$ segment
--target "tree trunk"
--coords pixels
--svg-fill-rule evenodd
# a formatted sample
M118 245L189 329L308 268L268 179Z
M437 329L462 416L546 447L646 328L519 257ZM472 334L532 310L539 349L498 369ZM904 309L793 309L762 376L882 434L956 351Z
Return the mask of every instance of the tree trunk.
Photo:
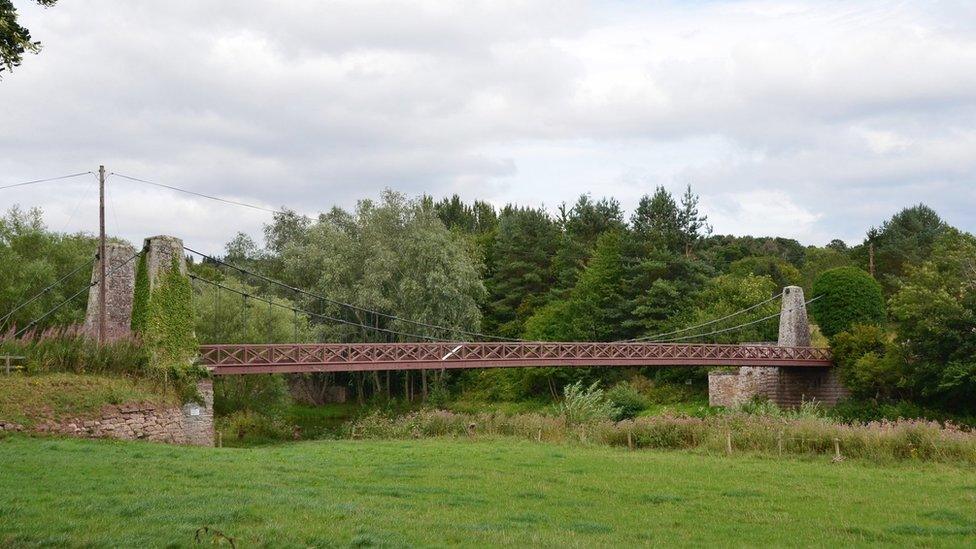
M360 406L365 403L364 390L363 386L364 384L364 376L362 372L360 372L357 377L358 378L357 389L357 402Z
M373 382L374 388L374 396L377 397L382 394L382 386L378 371L373 371L371 377Z
M427 369L421 370L422 390L422 402L426 403L428 395L427 374Z

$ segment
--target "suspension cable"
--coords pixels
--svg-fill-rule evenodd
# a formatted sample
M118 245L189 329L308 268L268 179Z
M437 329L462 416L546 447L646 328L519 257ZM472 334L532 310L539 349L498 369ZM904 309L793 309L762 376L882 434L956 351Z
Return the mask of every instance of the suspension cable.
M657 340L666 336L679 334L714 324L734 317L745 313L765 305L782 297L782 291L770 298L746 308L720 318L716 319L697 325L669 332L625 340L627 342L637 342L651 340Z
M94 173L90 171L86 171L77 173L43 179L29 181L1 186L0 185L0 190L12 188L53 181L67 179Z
M56 287L75 274L82 269L94 263L95 258L93 258L88 261L80 265L68 273L27 300L17 306L0 319L0 328L1 330L8 320L18 311L31 303Z
M480 338L502 341L525 341L518 338L508 338L437 325L409 319L336 300L292 286L268 277L259 273L256 273L184 246L184 250L197 255L203 258L236 270L246 275L252 276L271 284L336 305L361 312L399 321L416 326Z
M15 333L14 337L16 338L58 310L62 307L76 298L84 292L99 284L101 280L97 279L92 282L45 313L32 321L22 329ZM143 252L136 252L122 263L116 266L106 273L106 277L114 275L120 269L142 253Z
M142 183L180 192L195 196L228 204L240 206L276 214L287 214L285 211L247 203L197 192L170 185L146 180L113 172L109 175L114 175L127 180Z
M672 338L665 340L654 341L657 343L669 343L724 333L744 328L772 319L781 315L784 311L780 311L759 319L731 327L706 333L698 334L676 338ZM805 306L823 297L822 294L804 302ZM795 306L787 309L787 313L795 310Z
M189 278L213 285L218 288L232 292L242 296L246 299L248 298L264 302L277 307L314 317L321 318L330 321L370 330L388 333L389 334L421 339L432 341L450 342L453 340L446 340L442 338L437 338L366 325L356 322L313 312L288 305L242 291L208 279L189 273Z

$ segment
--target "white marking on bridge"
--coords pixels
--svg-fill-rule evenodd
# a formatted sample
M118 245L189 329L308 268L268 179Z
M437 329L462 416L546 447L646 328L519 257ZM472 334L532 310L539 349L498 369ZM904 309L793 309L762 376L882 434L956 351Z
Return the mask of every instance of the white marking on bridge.
M453 355L459 350L462 348L463 344L459 344L453 349L448 353L441 358L442 361L446 360Z

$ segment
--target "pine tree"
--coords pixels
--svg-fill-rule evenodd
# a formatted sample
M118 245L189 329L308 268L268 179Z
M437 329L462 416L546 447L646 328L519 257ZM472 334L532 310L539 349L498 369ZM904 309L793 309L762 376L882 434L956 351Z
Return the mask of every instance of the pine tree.
M486 283L489 293L487 310L484 323L485 330L509 337L521 337L525 320L531 316L536 309L546 303L548 294L554 283L553 262L560 236L558 226L543 209L505 207L500 216L496 236L490 247L488 277Z
M695 244L702 238L706 237L711 234L712 230L711 226L707 222L707 216L700 214L698 208L699 196L693 193L690 185L688 185L681 199L681 208L679 214L679 232L685 256L690 256L692 250Z
M631 218L631 224L635 235L642 244L648 249L678 250L680 243L680 237L681 219L678 207L670 193L662 186L658 186L652 196L645 195L641 198L637 208Z

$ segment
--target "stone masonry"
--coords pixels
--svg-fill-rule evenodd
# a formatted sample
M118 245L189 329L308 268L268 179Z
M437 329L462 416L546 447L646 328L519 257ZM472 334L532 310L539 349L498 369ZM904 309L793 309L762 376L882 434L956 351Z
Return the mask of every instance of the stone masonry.
M150 291L155 288L161 274L171 269L174 257L177 261L181 274L186 275L187 269L183 251L183 243L181 239L170 236L160 235L146 238L144 244L144 251L146 255L146 265L148 273Z
M181 411L186 444L201 446L214 446L213 388L213 383L211 379L202 379L197 384L197 390L204 403L191 402L183 405Z
M173 406L163 407L146 403L136 403L104 406L98 416L85 418L72 418L59 421L45 420L29 429L16 423L0 422L0 431L29 431L85 438L110 438L128 440L143 440L166 443L205 446L214 446L212 400L212 385L210 380L202 380L198 385L198 390L205 401L204 405L190 403L181 408Z
M768 367L742 367L732 371L717 370L709 373L709 403L713 406L735 407L756 397L766 398L781 407L797 407L805 401L814 401L833 406L849 394L840 382L835 368L790 368ZM801 287L791 286L783 290L778 340L778 346L810 346L811 338L803 291Z
M107 268L106 285L106 335L109 340L127 337L130 333L130 329L135 279L136 261L133 257L136 252L134 248L127 244L106 243ZM97 338L99 326L99 287L95 285L90 288L84 328L85 332ZM96 283L100 278L100 269L101 259L97 259L94 265L91 281Z
M197 389L204 402L190 402L179 408L163 408L141 405L129 405L105 408L101 418L43 424L34 430L77 436L151 440L181 444L214 446L213 405L213 380L205 379L198 382ZM116 337L129 334L132 310L137 262L133 260L126 263L106 279L109 336ZM171 269L175 258L182 275L187 273L182 241L175 237L159 235L144 239L144 249L150 292L156 287L162 274ZM109 244L106 250L109 270L121 265L135 254L135 250L129 245ZM97 333L98 313L98 288L93 286L89 299L89 306L86 316L86 328L93 334ZM18 429L15 424L0 425L0 430ZM100 275L96 264L94 280Z

